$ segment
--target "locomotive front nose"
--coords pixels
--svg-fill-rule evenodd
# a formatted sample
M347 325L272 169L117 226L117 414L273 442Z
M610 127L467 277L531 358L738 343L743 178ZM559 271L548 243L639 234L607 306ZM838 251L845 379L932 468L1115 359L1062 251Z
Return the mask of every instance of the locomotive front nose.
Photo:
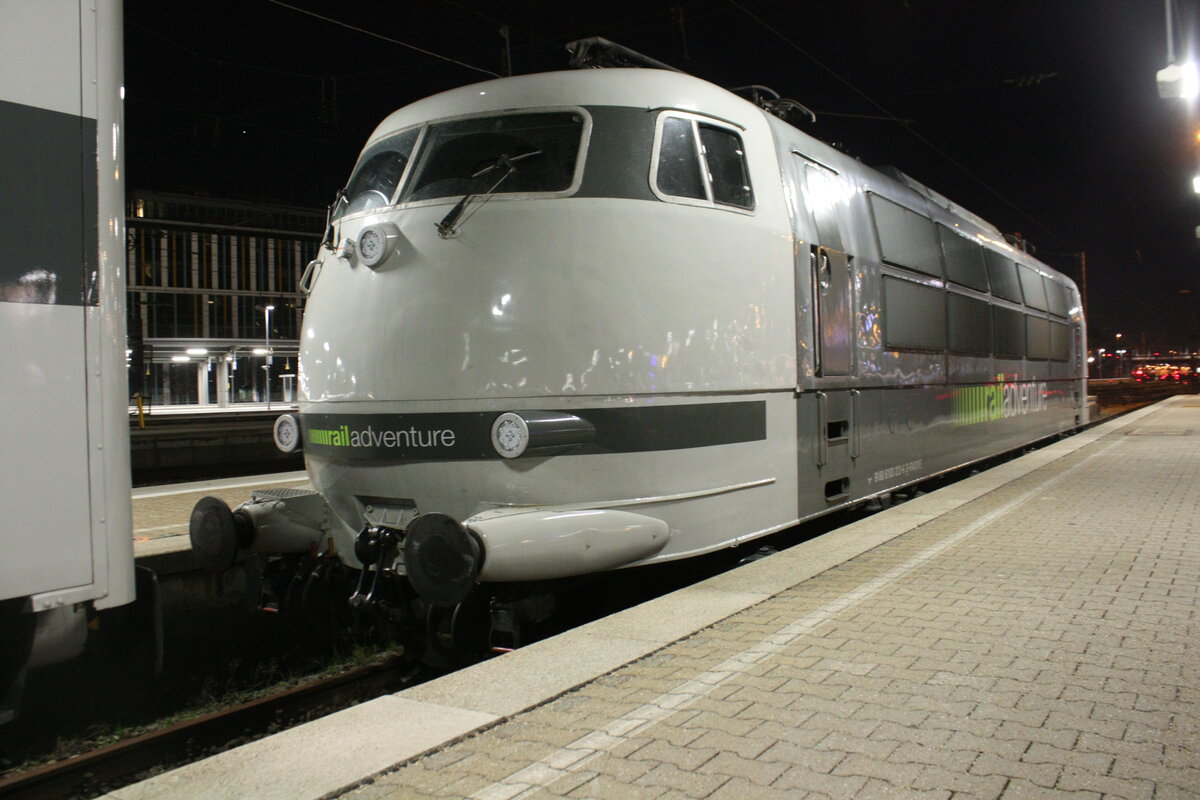
M422 598L436 606L453 606L463 601L477 581L482 564L482 548L477 537L448 515L437 513L427 513L417 517L409 524L404 541L404 564L410 584Z

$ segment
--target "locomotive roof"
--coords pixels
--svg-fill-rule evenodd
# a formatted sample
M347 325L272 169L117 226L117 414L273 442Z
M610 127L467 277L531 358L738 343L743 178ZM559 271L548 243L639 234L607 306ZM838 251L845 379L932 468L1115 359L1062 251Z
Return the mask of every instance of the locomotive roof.
M656 69L633 68L567 70L496 79L448 90L414 102L391 113L376 127L367 144L394 132L426 121L464 114L493 112L535 106L619 105L654 109L667 107L714 116L745 126L761 118L763 112L754 105L721 87L687 74Z
M777 136L786 129L785 141L802 141L805 148L828 159L868 191L877 191L920 212L955 224L966 233L981 234L994 248L1010 250L1018 261L1052 272L1057 272L1037 259L1009 245L996 226L895 168L868 166L724 88L687 73L640 67L614 67L599 69L573 69L493 79L440 92L407 105L389 114L370 135L367 146L390 134L428 121L469 114L496 112L529 107L607 105L690 111L727 121L746 128L766 120Z

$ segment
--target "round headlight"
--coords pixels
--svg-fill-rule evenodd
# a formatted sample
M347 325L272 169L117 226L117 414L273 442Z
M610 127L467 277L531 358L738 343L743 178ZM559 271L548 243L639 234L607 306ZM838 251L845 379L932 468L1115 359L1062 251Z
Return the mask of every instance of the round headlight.
M357 250L361 261L367 266L372 267L377 265L386 257L387 249L387 240L385 234L377 227L372 226L364 229L360 234L358 241Z
M297 418L289 413L277 418L274 424L273 431L275 444L279 450L285 453L291 453L298 449L301 443L301 435L300 428Z
M392 223L378 223L364 227L359 234L356 248L359 261L367 267L373 268L379 265L388 257L392 250L392 240L399 235L398 229Z
M497 417L492 426L491 433L492 444L499 455L505 458L516 458L522 455L528 446L530 437L528 427L524 419L516 413L508 412Z

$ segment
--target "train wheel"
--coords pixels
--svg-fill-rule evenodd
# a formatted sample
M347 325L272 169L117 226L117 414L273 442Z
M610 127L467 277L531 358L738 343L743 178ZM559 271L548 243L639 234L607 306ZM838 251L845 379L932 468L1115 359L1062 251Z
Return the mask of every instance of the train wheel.
M22 611L26 598L14 598L0 602L0 662L0 725L14 718L19 705L25 678L25 665L29 657L34 637L36 622L34 614Z
M473 595L452 607L429 606L426 615L426 635L430 650L448 660L461 665L471 664L482 660L487 654L487 638L490 625L489 604L488 598L480 598Z

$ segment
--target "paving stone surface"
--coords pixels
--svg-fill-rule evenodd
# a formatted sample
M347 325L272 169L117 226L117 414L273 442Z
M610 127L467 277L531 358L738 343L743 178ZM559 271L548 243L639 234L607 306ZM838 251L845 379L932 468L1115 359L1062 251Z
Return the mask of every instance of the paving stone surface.
M163 544L177 544L179 549L187 548L188 523L192 507L204 496L217 496L233 507L248 499L252 490L272 487L311 488L305 473L294 472L158 487L144 487L133 490L132 507L132 518L135 547L141 554L139 545L153 541Z
M1127 798L1131 800L1200 797L1200 627L1196 612L1200 579L1200 401L1178 397L1137 421L888 542L604 677L381 775L342 796L359 800L423 798L652 798Z

